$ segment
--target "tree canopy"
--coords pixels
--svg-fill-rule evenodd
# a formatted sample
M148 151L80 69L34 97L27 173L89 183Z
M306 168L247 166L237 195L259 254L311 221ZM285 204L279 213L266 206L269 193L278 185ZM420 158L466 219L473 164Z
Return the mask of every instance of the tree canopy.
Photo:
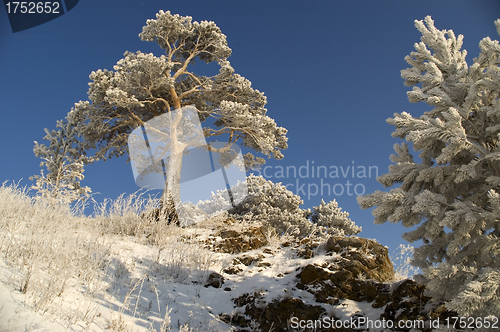
M165 55L159 57L152 54L125 52L124 58L118 61L113 71L103 70L94 71L90 75L89 101L79 101L71 112L77 113L80 120L79 129L82 139L81 145L84 151L95 150L96 159L104 159L125 154L128 134L136 127L157 116L185 106L192 105L198 110L201 122L212 117L213 125L204 128L205 137L225 136L230 145L241 139L242 144L261 154L279 159L283 158L282 150L287 148L286 129L277 126L274 120L266 115L267 111L265 107L267 101L264 93L252 88L250 81L235 73L228 60L232 50L227 45L226 37L214 22L193 22L191 18L160 11L154 19L147 20L147 24L139 35L142 40L155 42L165 51ZM219 73L210 77L198 75L190 70L197 60L207 63L218 63ZM263 159L248 153L245 157L248 166L255 166L264 163Z

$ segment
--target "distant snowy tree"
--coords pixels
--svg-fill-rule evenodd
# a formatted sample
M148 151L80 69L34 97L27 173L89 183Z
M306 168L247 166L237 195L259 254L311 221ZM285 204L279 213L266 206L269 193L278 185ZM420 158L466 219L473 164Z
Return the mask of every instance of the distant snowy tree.
M354 235L361 232L361 227L357 226L353 221L349 219L349 213L340 209L336 200L326 203L322 199L320 205L313 208L313 213L311 216L311 221L316 225L321 228L324 232L339 236L350 235Z
M312 230L312 226L308 218L311 214L311 210L304 210L299 207L303 204L302 199L288 190L285 186L280 183L275 183L260 176L251 175L247 178L248 194L245 200L234 209L228 212L242 219L253 220L257 220L274 228L278 234L285 233L300 235L308 235Z
M40 167L45 167L47 171L46 175L41 169L41 174L29 178L37 182L31 187L42 196L54 201L69 203L79 199L84 199L90 195L91 191L89 187L82 187L79 182L83 180L84 164L86 157L81 155L77 150L76 129L73 122L67 119L59 120L56 126L59 130L51 130L45 129L46 135L44 139L49 141L49 146L35 142L34 153L43 160L40 164Z
M377 207L373 210L376 224L401 221L403 226L416 228L403 236L408 242L423 241L423 245L415 249L413 263L423 271L418 280L427 286L429 295L435 299L446 301L448 309L455 310L461 316L483 317L500 312L500 189L500 44L486 36L479 44L480 54L469 67L465 60L466 51L461 49L463 36L456 37L452 30L436 30L433 20L428 16L424 21L415 21L417 29L422 33L421 43L415 44L415 50L406 59L411 67L401 72L407 86L413 86L413 90L408 92L409 101L413 103L424 101L433 108L417 119L404 112L386 120L397 128L392 136L406 139L420 155L421 161L414 161L407 144L395 145L396 155L390 156L393 163L389 168L389 173L377 178L386 187L400 185L388 192L377 192L357 198L363 208ZM500 19L495 24L500 35Z
M266 98L263 93L251 87L250 81L235 73L228 60L232 50L227 46L226 37L214 22L193 22L191 18L160 11L154 19L147 20L147 24L139 35L142 40L156 42L166 53L159 57L152 54L125 52L124 58L118 61L113 71L99 70L90 73L89 101L79 101L72 110L81 120L77 128L82 137L81 147L85 152L95 151L94 160L121 156L128 153L127 139L132 130L153 118L191 105L195 107L201 121L205 121L204 136L209 137L221 136L227 144L224 148L217 148L209 142L208 149L215 152L229 151L237 141L263 155L279 159L283 157L282 150L287 148L286 129L277 126L273 119L266 115ZM177 112L175 118L170 121L171 127L168 147L170 155L166 169L167 179L163 198L168 197L177 205L180 200L180 175L182 167L182 157L189 146L177 139L177 131L183 112ZM193 73L195 61L218 64L219 72L213 76L203 76ZM263 164L264 159L249 153L245 157L246 166L251 167Z
M238 218L250 220L257 220L274 228L278 234L285 233L293 234L297 236L315 235L320 236L336 235L341 236L358 234L362 229L357 226L348 218L349 214L340 209L337 202L333 201L327 204L322 200L320 205L314 208L314 212L309 209L300 209L303 201L299 196L294 194L280 183L275 183L260 176L251 175L247 178L248 188L248 196L235 208L228 212ZM217 204L217 199L213 199L210 204Z

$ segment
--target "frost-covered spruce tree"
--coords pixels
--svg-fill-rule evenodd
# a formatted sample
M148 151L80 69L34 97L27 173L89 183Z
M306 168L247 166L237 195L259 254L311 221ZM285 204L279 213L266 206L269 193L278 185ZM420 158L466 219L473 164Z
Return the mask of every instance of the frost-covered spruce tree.
M84 179L84 164L86 157L79 153L77 148L78 144L76 139L77 135L76 128L71 118L57 121L56 130L45 129L46 135L44 139L49 141L49 145L41 144L35 141L34 154L44 160L40 163L40 167L45 167L47 171L46 175L41 169L41 174L29 178L37 182L31 188L36 190L41 196L57 202L70 203L76 200L87 198L91 192L90 188L81 186L80 181Z
M89 100L76 103L72 111L82 119L77 128L83 139L81 145L84 151L95 151L94 160L121 156L128 153L127 140L131 131L153 118L191 105L195 107L201 121L205 122L204 135L209 138L220 136L220 140L228 143L221 149L209 143L208 149L215 152L229 151L238 142L260 154L278 159L283 157L282 150L287 148L286 129L277 126L274 120L266 115L266 98L263 93L253 88L250 81L235 73L228 60L231 52L224 35L214 22L194 22L191 18L160 11L154 19L147 20L147 24L139 35L142 40L157 43L166 53L159 57L152 54L125 52L123 59L119 60L112 70L98 70L91 73L88 94ZM182 165L182 157L188 146L177 140L172 133L168 146L170 157L166 166L167 180L163 198L167 197L177 205L180 200L180 176ZM195 73L193 67L195 61L218 64L219 72L213 76L203 76ZM246 166L251 167L265 163L264 159L249 153L245 156ZM180 119L172 119L170 133L176 132ZM176 112L178 117L182 117L182 112Z
M486 36L479 44L480 54L469 67L465 60L466 51L461 49L463 36L457 36L450 30L438 30L429 16L424 21L416 21L416 26L422 34L421 42L415 45L415 50L406 59L411 67L401 72L407 86L413 86L413 90L408 92L409 101L413 103L423 101L433 108L417 119L404 112L386 120L397 127L392 136L406 139L420 155L421 161L415 161L406 143L395 145L396 155L390 156L393 163L389 168L389 173L377 178L385 187L398 186L387 192L378 191L357 199L363 208L377 207L372 211L377 224L402 221L403 226L416 228L403 236L408 242L423 241L423 245L415 249L413 263L424 271L417 279L427 286L429 295L435 299L445 301L448 308L463 316L483 317L500 312L500 171L500 44ZM495 24L500 35L500 19Z

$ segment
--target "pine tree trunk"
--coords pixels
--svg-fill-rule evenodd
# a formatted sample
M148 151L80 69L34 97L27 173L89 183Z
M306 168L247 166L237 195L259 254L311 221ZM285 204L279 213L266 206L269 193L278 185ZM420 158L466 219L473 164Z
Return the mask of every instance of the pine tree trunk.
M180 191L180 180L182 165L182 153L175 156L171 154L168 165L167 170L167 177L165 185L165 189L162 195L161 204L162 216L165 216L166 220L170 223L174 223L180 226L180 221L177 212L176 208L180 206L181 202Z
M170 118L170 155L166 169L167 172L166 177L165 189L162 196L161 203L162 216L164 216L171 223L181 224L177 210L181 204L180 185L183 152L186 147L186 144L179 142L178 135L178 125L183 115L181 110L179 109L174 119Z

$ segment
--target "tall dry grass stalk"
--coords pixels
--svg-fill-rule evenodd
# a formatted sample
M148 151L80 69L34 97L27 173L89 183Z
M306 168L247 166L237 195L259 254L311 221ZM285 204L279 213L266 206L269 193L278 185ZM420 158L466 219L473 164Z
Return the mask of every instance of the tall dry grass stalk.
M400 244L396 250L391 255L390 259L393 263L395 268L395 280L397 281L407 279L413 279L414 275L419 273L419 268L413 266L411 263L413 255L414 247L408 244L409 245Z

